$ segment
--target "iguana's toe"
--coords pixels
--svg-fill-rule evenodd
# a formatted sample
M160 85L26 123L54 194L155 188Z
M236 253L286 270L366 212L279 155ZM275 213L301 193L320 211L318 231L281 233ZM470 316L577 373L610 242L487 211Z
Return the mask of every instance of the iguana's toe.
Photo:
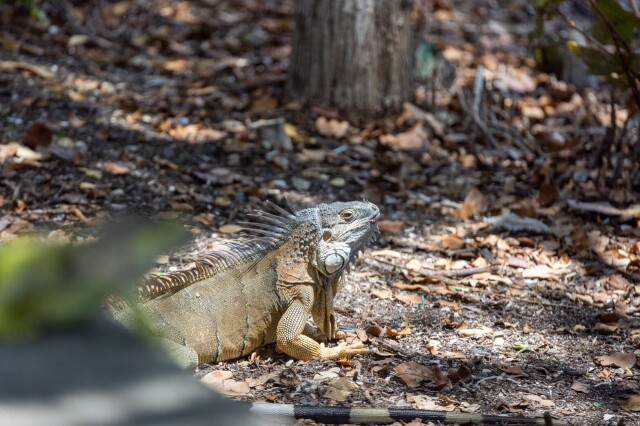
M320 353L319 358L327 360L340 358L352 355L365 355L370 353L370 351L363 343L359 343L349 344L343 342L337 346L328 348L321 344L320 347Z

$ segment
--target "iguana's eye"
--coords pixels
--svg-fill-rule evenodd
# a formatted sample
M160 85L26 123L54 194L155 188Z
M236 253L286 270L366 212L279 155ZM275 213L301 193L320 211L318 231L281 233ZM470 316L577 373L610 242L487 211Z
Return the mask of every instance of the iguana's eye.
M344 220L346 221L350 221L353 219L354 215L353 211L349 210L345 210L340 213L340 217Z

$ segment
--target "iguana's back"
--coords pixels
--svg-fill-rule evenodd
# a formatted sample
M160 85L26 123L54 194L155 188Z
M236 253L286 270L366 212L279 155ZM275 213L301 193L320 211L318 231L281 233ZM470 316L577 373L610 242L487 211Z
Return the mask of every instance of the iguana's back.
M276 290L277 276L273 259L267 256L254 264L245 264L233 270L228 270L193 284L167 297L150 300L140 306L154 331L159 335L195 350L199 356L199 363L237 358L248 354L258 346L275 341L275 328L285 306L281 303Z

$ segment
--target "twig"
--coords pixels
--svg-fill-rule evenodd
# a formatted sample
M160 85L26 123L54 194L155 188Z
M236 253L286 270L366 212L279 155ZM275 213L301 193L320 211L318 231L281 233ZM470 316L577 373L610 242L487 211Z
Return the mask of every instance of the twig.
M467 103L462 90L459 90L458 93L460 104L465 112L470 116L475 124L481 132L489 141L494 148L498 149L500 145L490 132L485 122L484 123L477 113L476 114L472 107Z
M420 271L414 268L410 268L404 267L393 262L375 258L375 260L381 263L387 264L401 269L405 269L410 271L417 272L423 275L433 277L444 277L448 278L463 277L480 273L491 272L498 270L500 266L492 266L471 268L467 268L455 270L447 270L436 273L426 269L421 268Z
M386 260L374 258L375 261L400 269L402 269L418 273L424 276L437 280L441 281L446 284L451 285L458 285L457 281L438 274L433 273L425 269L418 270L414 268L408 268L398 264Z
M637 3L636 0L630 0L631 6L633 10L635 15L640 18L640 8L639 8Z
M623 53L623 49L628 55L632 55L634 52L626 42L617 29L611 22L603 11L598 3L593 0L589 0L592 7L596 9L598 13L605 23L612 37L616 50L616 55L618 58L625 74L635 102L640 109L640 90L636 83L637 73L633 71L627 59Z
M476 71L474 85L473 111L478 115L480 114L480 108L482 93L484 86L484 67L481 65L477 65Z
M448 277L463 277L476 274L488 272L492 272L497 270L500 268L497 266L489 266L487 267L467 268L463 269L442 271L442 275Z
M503 300L517 301L551 307L564 308L571 307L573 306L525 298L515 298L512 296L505 296L496 293L465 285L456 280L448 278L440 274L435 274L428 270L422 268L418 270L415 268L410 268L382 259L372 258L377 262L409 271L416 272L422 275L442 282L448 285L456 287L464 287L467 291L479 293ZM470 268L454 272L457 274L464 273L464 271L477 271L470 274L472 274L485 268ZM490 270L497 267L492 266Z

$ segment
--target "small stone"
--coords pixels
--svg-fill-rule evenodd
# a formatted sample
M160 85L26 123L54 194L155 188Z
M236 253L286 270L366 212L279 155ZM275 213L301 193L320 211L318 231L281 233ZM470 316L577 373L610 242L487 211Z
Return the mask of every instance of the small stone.
M309 190L311 186L311 182L307 180L301 178L295 177L294 176L291 180L292 185L297 189L301 191L307 191Z
M344 178L340 177L337 177L330 180L330 184L335 187L344 187L346 184L346 182Z
M288 187L288 186L285 180L281 179L276 179L272 181L271 180L271 184L274 188L281 189L287 189Z
M226 207L230 206L232 202L226 197L219 196L214 200L214 204L217 206L222 207Z

